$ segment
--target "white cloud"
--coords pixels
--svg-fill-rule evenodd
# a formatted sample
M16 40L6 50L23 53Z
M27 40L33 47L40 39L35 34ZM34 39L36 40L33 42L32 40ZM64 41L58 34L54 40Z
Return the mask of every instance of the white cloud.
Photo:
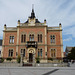
M75 38L75 26L71 26L71 27L68 28L68 27L64 29L63 34L66 35L73 35L71 36Z
M69 38L62 40L65 41L71 41L72 39L70 36Z
M25 22L28 18L28 16L30 16L32 5L33 4L34 4L35 12L37 18L38 18L42 23L44 19L47 19L48 26L58 26L58 25L61 21L63 28L64 28L75 24L75 9L74 11L75 7L75 0L0 0L0 33L3 37L2 33L3 31L2 32L4 24L6 23L8 27L13 26L11 27L16 26L17 26L17 20L19 19L22 21L20 22ZM74 33L73 35L74 28L69 30L72 30L70 31L67 29L65 34L72 34L73 36L74 37L75 37Z

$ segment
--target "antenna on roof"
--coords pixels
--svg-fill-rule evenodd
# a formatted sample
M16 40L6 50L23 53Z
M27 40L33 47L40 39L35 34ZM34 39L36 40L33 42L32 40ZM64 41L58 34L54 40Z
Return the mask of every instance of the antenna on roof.
M34 11L34 4L32 4L32 8Z

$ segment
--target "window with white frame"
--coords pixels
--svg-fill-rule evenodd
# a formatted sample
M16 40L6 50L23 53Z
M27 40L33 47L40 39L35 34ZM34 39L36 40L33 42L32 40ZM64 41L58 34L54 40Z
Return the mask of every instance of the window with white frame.
M21 55L22 53L24 58L25 56L25 49L21 49Z
M13 44L14 42L14 36L10 36L9 41L10 44Z
M38 49L38 57L42 57L42 49Z
M55 43L55 35L51 35L50 37L50 41L51 43Z
M42 34L38 34L38 42L42 42Z
M12 57L13 57L13 49L9 49L9 55L7 56Z
M51 49L51 53L50 51L51 54L51 58L55 58L56 56L56 50L55 49Z
M34 41L34 34L30 34L29 37L29 41Z
M21 43L25 43L26 41L26 34L22 34L21 37Z

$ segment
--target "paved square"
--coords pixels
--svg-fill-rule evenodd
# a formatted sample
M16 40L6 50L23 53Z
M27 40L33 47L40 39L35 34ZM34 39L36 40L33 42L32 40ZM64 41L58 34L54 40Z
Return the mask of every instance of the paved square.
M75 64L74 64L70 67L1 67L0 65L0 75L75 75Z

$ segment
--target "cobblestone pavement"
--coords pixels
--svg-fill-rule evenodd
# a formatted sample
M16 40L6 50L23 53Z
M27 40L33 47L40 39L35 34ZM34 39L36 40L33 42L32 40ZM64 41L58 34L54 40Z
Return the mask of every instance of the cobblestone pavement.
M75 75L75 64L74 64L72 65L70 66L72 67L0 67L0 75Z

